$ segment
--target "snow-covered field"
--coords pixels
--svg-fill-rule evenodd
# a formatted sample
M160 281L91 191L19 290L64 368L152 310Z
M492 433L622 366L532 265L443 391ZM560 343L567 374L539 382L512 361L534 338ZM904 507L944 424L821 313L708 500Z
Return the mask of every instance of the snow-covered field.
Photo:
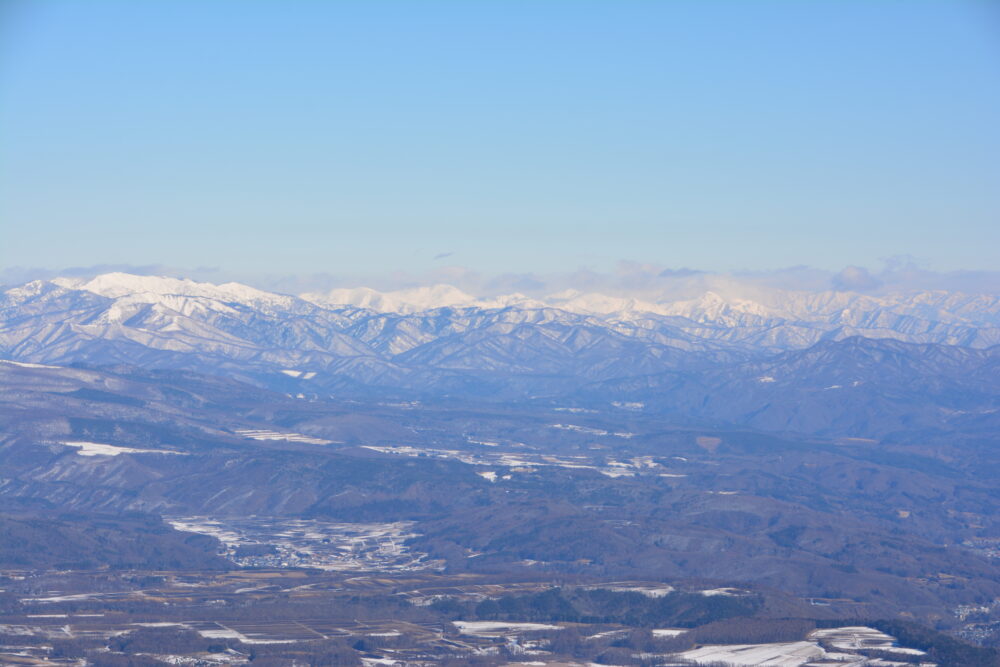
M679 636L689 631L688 629L668 628L663 628L661 629L652 629L651 632L654 638L671 638Z
M132 623L131 625L148 628L155 628L176 627L193 630L205 638L212 639L233 639L249 644L277 644L294 643L301 640L266 636L260 633L248 633L211 621L193 621L191 622L154 622Z
M723 588L707 589L699 591L700 594L707 597L722 596L738 596L746 592L739 589L725 587Z
M686 475L666 472L667 468L650 456L635 457L626 462L602 457L570 456L559 456L530 452L477 451L473 452L447 449L423 448L406 445L393 446L383 445L363 445L362 447L385 454L414 457L419 456L455 460L471 465L484 466L501 466L509 468L559 467L564 468L593 470L609 477L633 477L640 473L658 475L662 477L685 477ZM489 475L477 473L491 481L496 481ZM510 479L510 475L503 475L501 479ZM494 443L485 443L492 447ZM485 444L480 441L474 444Z
M747 645L728 645L706 646L681 653L679 656L696 664L728 663L742 667L800 667L807 663L825 657L825 651L815 643L804 641L799 642Z
M22 602L51 603L87 600L101 596L101 593L85 593L81 594L63 595L32 598L25 598L20 601Z
M674 587L666 584L658 585L645 585L639 584L635 585L629 584L624 585L614 584L609 585L602 585L600 588L617 592L634 592L652 598L658 598L663 597L675 591Z
M747 645L718 645L704 646L681 653L677 656L698 665L721 663L742 667L806 667L836 665L844 667L880 666L885 667L912 663L866 657L865 650L885 651L898 654L902 660L906 657L923 656L924 652L916 649L896 646L896 638L870 627L851 626L816 630L809 634L806 641ZM919 663L928 667L933 663Z
M312 567L333 571L378 570L392 571L425 569L430 566L424 554L414 552L405 545L405 541L418 535L411 530L413 524L409 522L381 523L337 523L312 520L276 519L260 517L241 519L216 519L209 517L174 517L166 519L176 530L211 535L224 544L226 557L240 565L276 567ZM238 555L239 547L251 545L273 548L270 553L265 549L253 555Z
M78 448L77 454L84 456L115 456L126 453L131 454L159 454L186 455L186 452L182 452L166 450L136 449L136 448L119 446L107 444L82 441L68 441L62 443L63 445Z
M236 433L250 439L262 441L284 441L308 444L317 444L321 445L332 444L332 441L292 432L284 433L266 429L237 429Z
M562 626L539 623L492 621L452 621L460 633L476 636L495 636L510 633L546 630L561 630Z
M812 632L808 638L836 648L848 650L867 649L874 649L906 655L925 655L924 651L896 646L895 638L876 629L864 626L847 626L837 628L819 629Z

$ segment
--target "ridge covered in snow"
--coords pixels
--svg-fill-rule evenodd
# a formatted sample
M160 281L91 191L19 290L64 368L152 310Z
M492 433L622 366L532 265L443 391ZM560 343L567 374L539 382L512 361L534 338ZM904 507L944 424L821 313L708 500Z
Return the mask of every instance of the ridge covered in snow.
M289 303L289 297L260 290L240 283L230 282L219 285L169 277L145 276L116 272L99 275L89 280L78 278L55 278L50 282L66 289L84 291L111 298L129 297L134 301L149 303L159 302L165 297L175 296L208 298L228 302L236 302L249 304L278 303Z
M178 303L170 297L205 299L232 304L289 308L297 299L325 308L352 306L381 313L414 314L445 308L492 310L505 308L528 309L553 308L575 314L628 319L648 315L685 318L697 322L737 326L748 319L862 324L886 313L932 321L1000 326L1000 298L993 295L971 295L942 291L926 291L875 296L843 291L799 292L774 289L758 292L758 300L726 295L709 289L695 298L679 300L653 294L619 295L569 290L540 297L531 297L518 293L482 297L470 294L450 285L440 284L382 292L368 287L338 288L323 292L308 292L296 297L269 292L235 282L216 284L168 277L144 276L115 272L88 278L56 278L50 281L36 281L7 291L7 296L37 292L49 285L135 303Z
M304 300L327 307L354 306L386 313L417 313L442 308L470 308L489 309L513 307L522 309L553 308L576 314L630 318L652 315L683 318L704 323L719 323L735 326L746 319L846 323L860 324L872 320L872 313L885 312L937 322L963 323L1000 326L1000 297L993 295L973 295L942 291L924 291L876 296L844 291L800 292L775 289L757 291L759 299L751 299L740 296L726 296L716 291L707 290L695 298L679 300L663 295L617 295L569 290L534 298L522 294L476 297L449 285L439 285L383 292L364 287L300 295Z
M711 292L685 300L566 291L537 299L520 294L481 298L444 284L387 292L362 288L296 296L275 294L237 283L214 284L174 278L111 273L86 280L63 278L28 283L0 292L0 357L27 363L127 363L216 370L262 368L291 377L285 370L297 369L305 379L322 370L389 384L420 375L413 369L554 374L572 371L602 378L636 376L807 348L821 342L860 337L983 349L1000 344L1000 298L933 291L877 297L845 292L763 292L754 300Z
M711 292L684 301L568 292L535 299L519 295L482 299L447 286L381 293L370 290L351 290L308 300L231 283L220 285L168 278L108 274L91 280L35 281L0 292L0 360L0 374L14 376L35 369L18 364L100 367L126 365L148 369L189 371L238 379L303 399L331 393L417 398L448 396L545 397L572 395L620 410L676 410L687 404L691 414L733 415L763 428L809 431L834 399L846 405L839 433L875 418L890 431L904 417L884 406L887 386L893 395L907 391L905 420L933 419L941 409L964 420L992 419L1000 350L1000 299L935 291L879 297L848 293L764 293L754 300ZM767 408L775 394L796 394L792 413Z

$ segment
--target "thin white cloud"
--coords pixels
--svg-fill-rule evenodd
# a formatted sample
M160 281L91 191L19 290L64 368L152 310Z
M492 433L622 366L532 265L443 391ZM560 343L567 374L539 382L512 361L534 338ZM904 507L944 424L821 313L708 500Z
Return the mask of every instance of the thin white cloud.
M845 268L833 276L831 283L834 289L839 291L868 292L876 290L883 284L881 280L875 276L866 268L852 265Z
M0 268L0 284L13 285L37 279L50 279L57 276L87 277L114 271L148 275L162 275L217 283L237 281L262 289L288 294L325 291L336 288L370 287L382 292L431 285L447 284L479 297L516 293L539 297L570 290L655 300L674 300L694 298L710 290L729 297L756 298L773 289L818 292L834 289L865 292L873 295L921 290L944 290L978 294L1000 294L1000 271L963 271L939 272L922 267L910 258L891 258L878 270L853 265L836 272L805 266L795 266L766 271L739 271L715 273L689 268L625 261L619 262L612 271L603 272L584 267L572 272L556 273L525 272L521 273L486 274L461 265L441 266L425 272L395 272L379 275L354 275L331 272L297 275L235 272L216 267L177 268L166 265L100 265L59 269L20 267Z

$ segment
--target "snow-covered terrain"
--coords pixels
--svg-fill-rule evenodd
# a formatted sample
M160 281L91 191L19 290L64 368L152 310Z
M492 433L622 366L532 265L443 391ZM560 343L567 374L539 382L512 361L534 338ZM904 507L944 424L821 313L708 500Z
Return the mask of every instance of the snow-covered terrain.
M165 450L143 449L82 441L69 441L61 443L67 446L77 448L80 456L116 456L122 454L158 454L181 455L187 454L184 452Z
M824 658L826 653L819 645L812 642L799 642L747 645L728 645L706 646L681 653L680 657L699 665L722 664L751 667L800 667L812 661Z
M320 445L331 444L331 441L295 433L279 432L267 429L238 429L236 432L246 438L254 440L261 440L265 441L269 440L295 442L307 444L316 444Z
M543 318L560 317L556 312L593 318L611 327L648 327L669 322L698 337L731 339L717 330L721 328L738 328L763 332L777 328L768 335L758 335L757 343L789 348L817 341L826 333L841 337L852 335L874 335L921 342L941 342L982 347L1000 342L1000 296L926 291L874 296L850 292L802 292L755 289L756 300L708 291L693 299L675 300L663 295L645 294L641 297L570 291L534 298L519 294L478 297L444 284L385 292L362 287L304 294L299 297L272 293L237 283L214 284L173 278L110 273L90 279L64 278L33 282L6 290L0 300L0 310L65 297L64 292L80 292L112 300L108 302L89 301L104 313L98 320L121 322L146 310L141 306L157 306L164 316L172 313L196 317L211 312L236 314L243 310L306 315L315 314L317 307L325 311L343 311L352 320L351 310L364 310L371 314L418 315L447 308L468 313L479 311L540 311ZM506 312L505 321L525 320Z
M562 630L562 626L541 623L496 621L453 621L452 624L463 634L478 636L501 636L508 633L548 630Z
M819 629L810 633L809 640L818 641L835 648L846 650L875 649L882 651L907 655L925 655L924 651L916 649L897 646L895 638L874 628L863 626L848 626L835 628Z
M703 412L735 424L749 418L753 427L815 432L836 421L838 433L855 435L849 420L872 424L863 414L891 396L879 383L906 388L928 383L940 390L943 402L924 405L933 391L907 398L906 405L927 418L946 409L947 420L992 412L996 358L1000 352L1000 297L927 291L878 297L850 292L756 291L753 297L708 292L679 302L657 294L619 295L567 292L532 299L519 294L480 297L443 285L382 293L363 288L297 296L274 294L236 283L218 285L170 278L111 273L92 278L35 281L0 292L0 358L10 359L0 369L14 373L23 364L96 367L125 366L226 376L306 400L357 394L383 396L395 402L444 396L489 399L542 397L577 416L611 408L626 413L682 412L688 418ZM628 439L627 429L606 434L590 426L553 419L551 428ZM821 416L831 402L844 406L846 418ZM793 402L775 400L800 392ZM892 412L881 405L879 419Z
M201 517L172 517L167 520L176 530L213 536L225 545L225 557L240 565L259 567L308 567L331 571L397 571L420 570L431 566L425 555L413 551L406 546L406 541L417 536L409 522L383 523L343 523L287 518L274 519L259 517L232 519ZM245 552L240 547L258 547Z

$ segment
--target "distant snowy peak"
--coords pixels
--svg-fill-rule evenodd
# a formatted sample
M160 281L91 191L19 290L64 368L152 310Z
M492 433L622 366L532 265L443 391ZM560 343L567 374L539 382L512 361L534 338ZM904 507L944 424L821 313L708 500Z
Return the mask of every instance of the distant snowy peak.
M362 383L415 388L425 382L460 383L465 372L532 373L540 377L565 371L593 373L592 377L640 377L711 360L722 362L808 347L825 340L835 341L858 336L985 349L1000 344L1000 300L995 296L932 292L876 296L837 292L817 293L738 289L727 285L680 301L675 294L562 292L538 299L518 294L479 298L447 284L388 292L362 288L295 297L273 294L235 283L218 285L178 279L116 273L85 279L37 281L0 291L0 357L31 363L133 364L209 371L263 369L290 378L286 370L330 373ZM753 377L771 377L782 383L781 374L762 367ZM421 374L430 368L459 374L426 378ZM831 378L826 386L845 383Z
M662 314L680 316L697 321L711 322L746 316L753 316L761 318L774 318L780 316L777 312L757 302L741 298L726 298L714 292L709 291L696 299L664 303L660 306Z
M635 298L619 297L611 296L599 293L582 293L575 290L569 290L546 297L544 301L549 306L575 313L597 315L613 315L626 316L630 314L647 313L665 315L669 314L668 310L661 305Z
M176 301L175 297L194 297L211 299L231 303L241 303L254 306L271 305L289 306L295 298L259 290L239 283L231 282L218 285L177 278L138 275L116 272L99 275L89 280L76 278L55 278L51 282L63 288L88 292L115 299L127 299L134 303L160 303Z
M888 295L879 297L847 292L799 292L779 290L757 290L753 298L708 290L695 298L680 300L661 294L614 295L594 292L587 293L571 289L537 298L514 294L486 297L476 297L450 285L439 285L384 292L365 287L332 290L328 292L303 294L302 299L326 307L352 306L387 313L406 315L442 308L475 308L487 310L508 308L529 309L552 308L575 314L593 316L615 321L636 321L652 316L684 318L698 323L727 326L763 326L767 323L796 322L821 323L826 326L850 326L868 328L882 319L881 328L894 317L916 318L924 321L997 327L1000 322L1000 298L990 295L966 295L943 292L924 292Z
M225 313L238 306L269 313L306 313L317 306L330 310L345 307L361 308L382 313L406 316L442 308L491 310L512 309L526 310L553 309L625 324L660 317L686 319L699 324L731 328L762 327L799 323L847 333L867 331L876 336L887 336L893 331L916 336L938 325L994 330L1000 327L1000 297L993 295L972 295L939 291L931 291L875 296L846 292L801 292L777 290L755 290L749 298L730 286L681 301L666 294L609 294L568 290L535 299L519 293L479 298L452 285L440 284L383 292L364 287L309 293L296 297L272 293L233 282L218 285L177 278L110 273L88 279L68 278L32 282L3 292L0 307L12 307L68 289L114 300L117 307L108 320L118 322L139 312L145 303L177 313L192 314L202 309Z
M525 295L518 293L477 299L473 306L478 308L489 309L515 308L526 309L534 309L545 308L550 305L540 300L533 299Z
M307 293L302 295L303 299L319 305L331 307L342 306L353 306L388 313L409 314L442 308L474 308L491 309L511 307L534 308L545 307L545 303L531 299L523 294L514 294L483 298L478 298L450 285L439 284L435 285L387 292L380 292L366 287L342 289L335 289L321 293Z
M476 298L452 286L440 284L388 292L380 292L367 287L334 289L323 293L307 293L302 295L303 299L323 306L354 306L383 312L410 313L444 307L473 306L476 302Z
M586 294L571 290L540 299L536 299L517 293L487 297L476 297L450 285L439 284L432 286L382 292L367 287L336 289L321 293L308 293L301 295L303 299L326 307L353 306L388 313L410 314L442 308L468 308L491 309L514 308L530 309L553 308L575 313L601 315L633 310L649 312L661 310L655 305L631 299L612 297L600 294Z
M553 308L577 314L626 318L650 314L666 316L677 315L700 321L713 321L727 315L751 314L762 317L774 317L774 312L758 303L742 299L725 299L711 291L692 301L661 301L568 290L536 299L519 293L489 297L475 297L452 286L440 285L384 292L364 287L347 289L335 289L328 292L303 294L302 299L328 307L349 305L389 313L411 314L441 308L477 308L484 309L517 308L528 309Z

